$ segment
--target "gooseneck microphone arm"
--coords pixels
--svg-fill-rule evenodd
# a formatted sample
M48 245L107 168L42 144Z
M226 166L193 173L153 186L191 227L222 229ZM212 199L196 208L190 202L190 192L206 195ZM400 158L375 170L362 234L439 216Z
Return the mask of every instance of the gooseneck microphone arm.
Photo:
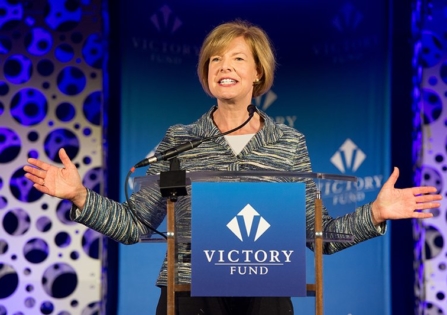
M246 125L252 118L256 109L255 105L250 104L247 108L248 113L249 111L249 116L247 120L239 126L224 133L220 133L213 136L200 139L192 140L175 147L169 149L159 153L157 153L150 157L144 159L137 163L133 168L138 168L146 166L161 160L168 160L176 156L181 153L197 147L202 143L206 141L209 141L215 138L219 137L224 136L240 129Z
M148 158L142 160L133 166L128 173L125 180L125 197L130 211L138 218L140 218L140 214L135 210L131 201L128 194L128 183L130 176L135 170L137 168L143 167L162 160L167 160L171 159L175 157L181 153L197 147L202 143L206 141L209 141L218 137L224 136L240 129L246 125L252 118L257 108L254 105L250 104L247 108L249 115L248 119L239 126L226 132L222 133L212 136L187 142L177 146L156 154ZM145 223L145 221L141 219L140 221L152 232L161 236L165 239L167 239L166 235L149 225Z

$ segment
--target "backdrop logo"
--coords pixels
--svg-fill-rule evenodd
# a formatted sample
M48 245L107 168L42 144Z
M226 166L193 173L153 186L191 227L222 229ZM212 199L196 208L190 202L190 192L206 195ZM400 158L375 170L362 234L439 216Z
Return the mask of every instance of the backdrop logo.
M266 111L270 108L277 99L278 98L277 94L274 91L270 90L267 93L256 98L254 100L255 105L261 109L261 110ZM293 127L297 117L294 115L286 115L284 116L272 116L276 123L285 124L291 127Z
M265 94L260 96L254 99L255 103L256 106L261 108L264 112L265 111L275 102L277 98L277 94L271 90L270 90Z
M362 177L356 177L357 181L326 181L320 184L320 190L324 197L331 200L332 205L342 205L353 204L366 200L366 192L378 191L382 185L383 176L379 174L380 175L370 175ZM337 151L330 159L333 165L342 173L352 173L356 172L366 159L366 155L349 137L340 147Z
M168 5L164 5L153 13L149 14L150 28L147 33L148 35L141 35L141 30L136 28L130 31L131 44L133 49L149 55L149 59L144 55L144 61L148 60L159 64L165 64L178 65L182 64L186 57L196 62L200 47L199 45L181 41L186 37L179 37L181 33L179 31L183 26L183 22L173 11ZM146 19L147 15L143 15L140 19ZM136 18L132 16L128 19Z
M348 138L339 149L332 157L330 160L342 173L346 173L347 170L351 170L353 173L357 170L366 158L365 153L359 148L357 146L352 140Z
M355 9L353 5L348 3L341 8L339 13L333 18L332 23L337 30L341 32L351 31L356 29L363 19L363 16L361 12Z
M261 237L270 226L270 224L261 216L259 214L250 204L248 204L226 225L233 233L236 236L242 241L243 241L245 237L250 237L251 232L252 228L256 229L256 233L254 238L254 242ZM241 226L240 226L238 217L243 219L244 227L244 235L243 237ZM253 222L257 221L257 226L253 226ZM254 219L258 216L259 221Z
M359 27L364 23L364 15L351 4L347 3L342 6L333 16L328 22L336 30L339 35L334 37L329 31L327 39L322 42L314 43L312 48L315 55L320 57L327 58L336 64L357 61L365 59L365 54L373 52L379 45L379 25L372 24L377 19L370 19L371 23L363 29L378 29L375 34L366 33ZM369 12L371 16L374 13Z
M183 22L176 16L168 5L164 5L156 12L150 17L151 22L156 28L160 33L164 30L172 34L180 28Z

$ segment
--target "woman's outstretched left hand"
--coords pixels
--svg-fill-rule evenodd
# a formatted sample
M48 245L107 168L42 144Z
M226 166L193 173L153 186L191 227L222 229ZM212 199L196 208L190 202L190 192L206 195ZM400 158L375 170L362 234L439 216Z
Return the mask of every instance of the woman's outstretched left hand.
M440 194L436 194L437 190L435 187L429 186L416 187L401 189L394 188L394 186L399 176L399 170L396 166L392 173L381 189L376 199L372 205L372 218L375 225L377 225L387 220L402 219L410 218L419 219L429 218L433 217L433 213L422 211L440 207L440 202L437 202L443 198Z

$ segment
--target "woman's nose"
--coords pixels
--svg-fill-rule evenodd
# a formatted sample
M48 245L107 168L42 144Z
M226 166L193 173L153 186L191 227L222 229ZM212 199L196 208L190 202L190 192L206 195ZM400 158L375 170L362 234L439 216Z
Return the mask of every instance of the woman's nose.
M222 72L227 71L231 71L232 69L232 67L228 59L223 59L221 64L221 68L220 71Z

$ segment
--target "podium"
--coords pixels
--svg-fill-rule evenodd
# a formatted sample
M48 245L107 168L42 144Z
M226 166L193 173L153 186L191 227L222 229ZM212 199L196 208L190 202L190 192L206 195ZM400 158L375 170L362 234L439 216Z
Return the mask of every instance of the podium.
M185 238L181 235L177 235L175 223L175 204L178 197L186 194L192 184L196 182L231 183L251 182L282 183L314 183L316 188L314 202L315 219L312 229L304 231L306 242L313 243L314 256L315 282L306 284L307 296L315 296L315 314L323 315L323 242L353 242L353 236L348 234L328 233L323 230L323 203L320 190L331 191L330 187L348 187L352 190L355 186L356 177L336 174L290 172L274 171L213 171L187 172L175 170L164 174L138 177L134 179L134 190L138 190L147 185L154 186L159 186L163 196L167 198L167 226L166 239L153 237L154 233L148 237L142 237L141 242L146 243L167 241L167 303L168 315L175 315L175 292L191 291L191 284L179 284L176 280L177 272L176 247L178 243L189 243L191 239Z

